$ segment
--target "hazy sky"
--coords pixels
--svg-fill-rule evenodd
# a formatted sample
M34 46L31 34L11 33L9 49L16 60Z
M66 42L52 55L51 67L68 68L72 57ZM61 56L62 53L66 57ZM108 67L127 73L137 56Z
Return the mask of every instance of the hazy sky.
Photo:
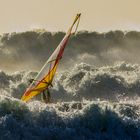
M100 32L118 29L127 30L140 30L140 0L0 0L0 33L9 32L30 30L34 28L44 28L50 31L66 31L72 22L74 17L77 12L81 12L82 16L80 24L80 30L100 31Z

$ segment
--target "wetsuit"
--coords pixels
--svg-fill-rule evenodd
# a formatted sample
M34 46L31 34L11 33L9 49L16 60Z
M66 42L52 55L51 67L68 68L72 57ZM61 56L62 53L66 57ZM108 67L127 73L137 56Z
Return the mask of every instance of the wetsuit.
M51 101L51 97L49 89L47 89L47 95L46 97L45 89L42 93L42 101L46 103L50 103Z

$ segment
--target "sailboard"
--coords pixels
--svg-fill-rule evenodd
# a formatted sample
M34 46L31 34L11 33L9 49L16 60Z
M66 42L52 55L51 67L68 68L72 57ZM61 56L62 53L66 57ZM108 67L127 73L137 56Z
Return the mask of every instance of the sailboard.
M63 55L64 50L72 33L73 28L75 25L77 23L75 31L76 31L79 24L81 14L77 14L73 22L73 23L64 37L60 43L52 54L46 62L40 71L32 82L26 90L22 97L21 96L21 100L26 102L28 101L35 96L41 93L45 90L47 90L51 85L52 87L52 82L57 69L59 63Z

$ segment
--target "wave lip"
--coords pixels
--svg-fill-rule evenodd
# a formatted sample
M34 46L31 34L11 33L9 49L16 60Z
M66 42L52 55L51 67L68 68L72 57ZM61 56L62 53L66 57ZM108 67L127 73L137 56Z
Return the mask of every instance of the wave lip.
M126 61L130 63L136 63L140 64L139 53L140 36L140 32L134 31L127 32L119 31L112 31L105 33L92 32L84 31L80 31L75 35L71 38L65 51L65 59L63 59L63 63L66 63L63 67L67 68L72 66L71 63L78 63L83 62L93 64L97 66L100 66L112 64L117 61ZM37 69L43 65L48 57L50 56L56 47L62 39L66 33L60 32L54 33L48 32L44 30L38 31L30 31L18 33L8 33L1 35L0 40L0 60L1 68L7 70L7 69L12 71L24 69L25 70L29 70L29 65L31 70ZM16 62L17 66L12 64Z

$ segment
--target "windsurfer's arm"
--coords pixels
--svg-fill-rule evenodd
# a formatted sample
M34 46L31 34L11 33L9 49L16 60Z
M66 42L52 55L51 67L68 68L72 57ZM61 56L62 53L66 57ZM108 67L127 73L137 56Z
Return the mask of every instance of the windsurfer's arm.
M53 87L52 83L50 83L50 86Z
M28 80L30 84L34 81L34 79L30 79Z

